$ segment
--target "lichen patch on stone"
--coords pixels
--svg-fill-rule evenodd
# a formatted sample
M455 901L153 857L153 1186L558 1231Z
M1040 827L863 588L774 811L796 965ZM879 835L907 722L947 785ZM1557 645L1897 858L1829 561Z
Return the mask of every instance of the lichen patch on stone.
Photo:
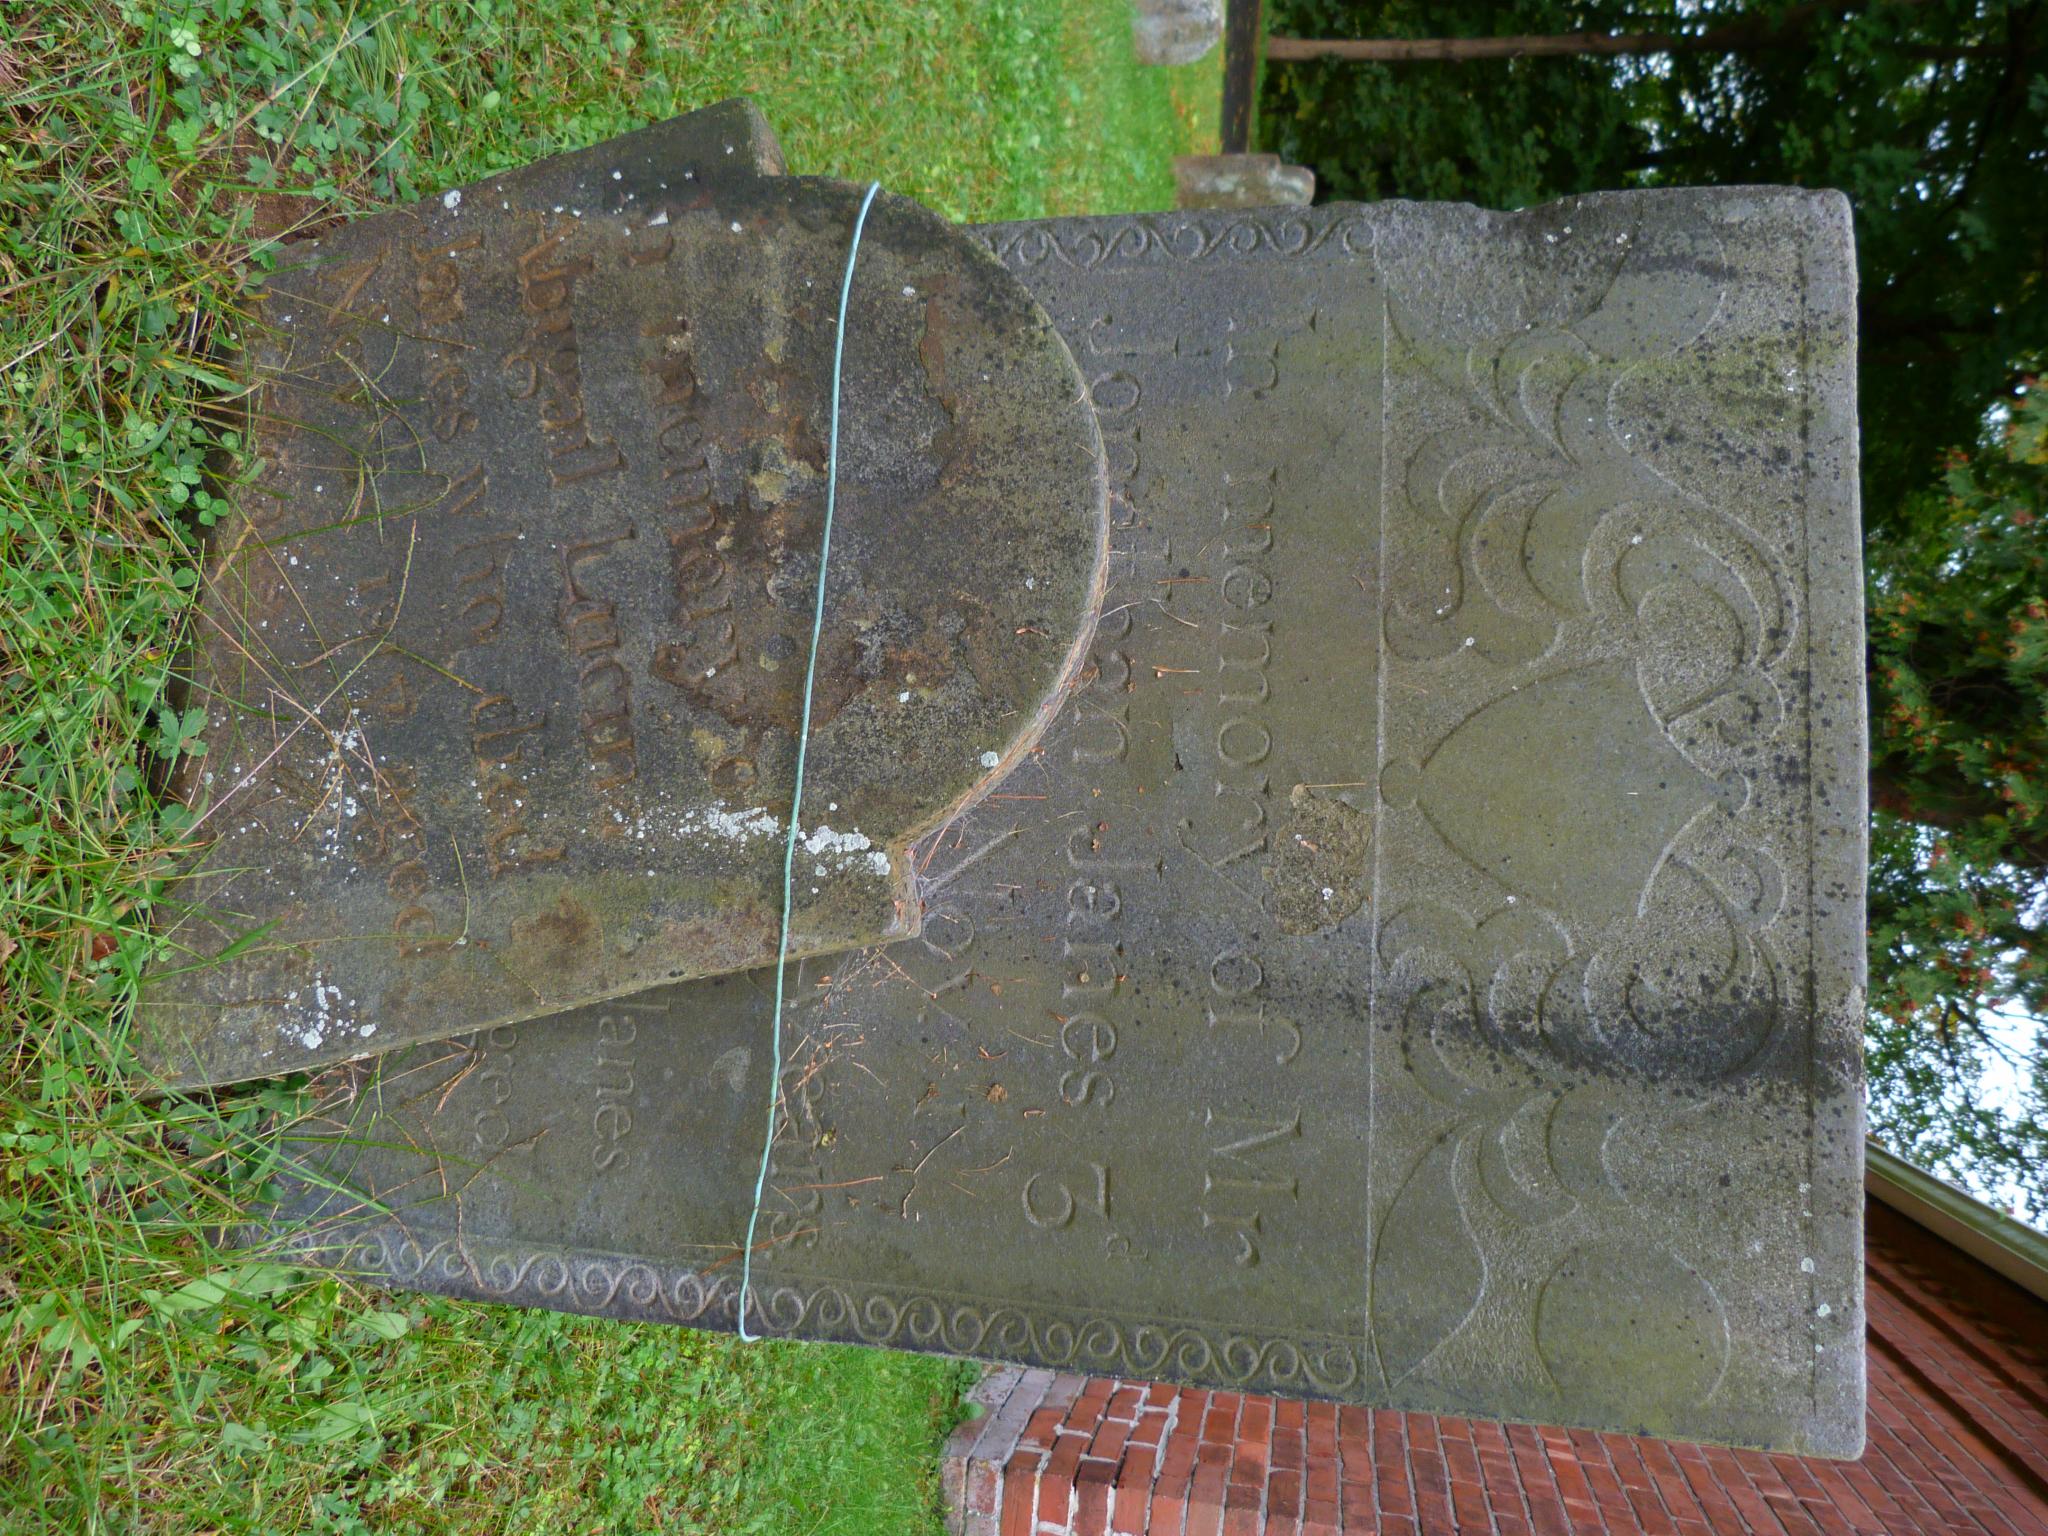
M1335 926L1365 903L1369 895L1370 814L1336 797L1323 797L1308 785L1296 785L1289 796L1289 811L1275 835L1273 854L1263 873L1272 890L1272 910L1284 933L1312 934Z

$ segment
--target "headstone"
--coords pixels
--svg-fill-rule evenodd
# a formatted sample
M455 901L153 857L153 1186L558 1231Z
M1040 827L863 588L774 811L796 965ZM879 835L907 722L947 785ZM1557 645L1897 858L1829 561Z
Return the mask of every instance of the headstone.
M750 1306L756 1330L1241 1389L1851 1456L1862 1444L1861 1024L1864 747L1853 402L1853 269L1846 205L1834 194L1744 189L1601 195L1514 215L1402 204L1058 221L987 228L979 236L1051 313L1080 364L1111 474L1111 586L1080 685L1026 763L918 850L920 938L799 966ZM297 1249L412 1288L708 1328L732 1327L768 1071L771 980L758 973L692 983L339 1072L300 1152L323 1172L287 1203Z
M836 305L861 188L761 173L780 163L753 116L727 109L351 224L286 249L251 338L253 444L264 470L211 542L191 673L208 729L180 788L205 814L137 1032L147 1063L171 1079L199 1083L299 1069L774 959L780 931L783 859L825 504ZM832 951L916 932L908 843L956 813L1030 749L1081 655L1102 582L1105 481L1098 430L1068 350L1019 282L953 226L886 194L866 222L845 365L837 516L812 724L792 938L795 952Z
M1141 64L1160 66L1177 66L1196 62L1211 52L1224 30L1223 0L1134 0L1133 48Z
M1173 163L1176 185L1176 206L1185 209L1228 209L1279 206L1308 206L1314 201L1315 174L1304 167L1284 164L1276 153L1177 156Z

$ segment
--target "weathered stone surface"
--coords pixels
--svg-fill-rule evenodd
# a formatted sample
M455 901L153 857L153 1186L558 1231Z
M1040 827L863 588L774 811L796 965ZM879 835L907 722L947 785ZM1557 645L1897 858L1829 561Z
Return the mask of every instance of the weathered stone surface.
M1196 62L1208 54L1222 35L1224 24L1224 0L1134 0L1133 48L1140 63L1156 66L1176 66Z
M1181 156L1175 158L1176 206L1183 209L1230 209L1282 206L1309 206L1313 200L1316 178L1308 168L1284 164L1276 153Z
M183 909L139 1017L144 1059L174 1079L214 1081L302 1068L772 959L825 496L834 315L860 187L757 173L777 159L749 107L669 137L642 135L355 224L294 247L267 289L252 357L260 480L212 541L192 672L209 749L186 774L206 847L173 895ZM792 946L824 952L915 932L907 849L1028 751L1080 657L1103 579L1105 481L1098 433L1067 348L1021 285L953 226L885 194L867 221L846 354L839 499L808 767Z
M1100 421L1112 479L1112 584L1081 686L1025 765L920 851L921 939L801 966L754 1292L760 1330L1433 1410L1853 1455L1861 1441L1860 1076L1864 749L1852 390L1852 266L1846 206L1832 194L1734 190L1598 196L1513 216L1405 205L1052 222L982 232L1065 330ZM389 1204L389 1219L311 1192L292 1207L334 1222L299 1241L407 1286L635 1318L731 1327L767 1068L770 984L759 974L691 984L338 1075L329 1114L358 1144L310 1152Z

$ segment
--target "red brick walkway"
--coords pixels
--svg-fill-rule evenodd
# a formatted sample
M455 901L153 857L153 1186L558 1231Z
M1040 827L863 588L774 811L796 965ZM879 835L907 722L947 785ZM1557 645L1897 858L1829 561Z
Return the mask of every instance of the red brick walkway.
M990 1412L956 1432L945 1468L956 1528L968 1535L1334 1536L1338 1532L1412 1536L1593 1536L1911 1536L2048 1536L2048 1310L2015 1288L1916 1242L1901 1220L1873 1205L1868 1236L1869 1446L1861 1461L1842 1463L1632 1437L1319 1404L1013 1369L993 1373L980 1389Z

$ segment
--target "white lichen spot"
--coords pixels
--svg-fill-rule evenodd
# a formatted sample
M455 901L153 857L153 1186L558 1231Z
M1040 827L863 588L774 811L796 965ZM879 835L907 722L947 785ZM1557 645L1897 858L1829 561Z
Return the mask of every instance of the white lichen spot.
M617 181L622 179L622 171L618 169L614 169L610 174L612 180Z
M899 691L898 698L899 703L907 703L910 698L910 694L909 690Z
M444 208L450 211L456 210L460 205L462 198L460 190L451 189L444 194L442 201Z
M1000 760L999 755L992 750L982 752L979 759L980 765L985 768L995 768Z
M848 854L867 850L872 847L872 841L860 831L836 832L827 825L821 825L802 840L805 851L814 855L825 853Z
M733 221L730 225L731 232L738 234L742 232L742 225L737 221Z
M669 214L665 209L656 213L648 222L648 228L667 226L669 220Z
M1818 1317L1825 1318L1831 1315L1832 1310L1830 1305L1826 1303L1820 1303L1815 1310Z
M334 1030L347 1031L357 1028L354 1018L341 1016L341 1011L349 1005L338 986L330 986L325 981L323 972L316 970L313 977L311 1011L295 1021L297 1027L291 1030L303 1048L316 1049ZM299 993L293 992L286 997L288 1002L296 1001Z
M1813 1259L1809 1257L1800 1259L1799 1266L1801 1273L1810 1274L1815 1273L1815 1264Z
M758 837L771 836L780 830L779 818L764 808L753 808L734 811L721 806L714 806L704 811L685 813L685 830L702 830L729 841L743 841Z

